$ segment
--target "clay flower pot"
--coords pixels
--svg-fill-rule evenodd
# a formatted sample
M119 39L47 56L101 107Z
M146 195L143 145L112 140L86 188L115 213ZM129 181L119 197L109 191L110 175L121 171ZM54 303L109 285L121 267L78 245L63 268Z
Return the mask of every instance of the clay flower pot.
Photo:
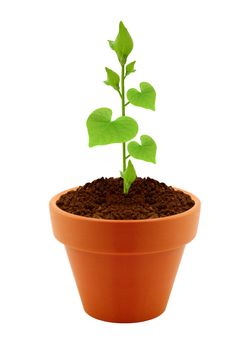
M196 204L192 208L180 214L157 219L135 220L109 220L88 218L72 214L62 210L55 204L57 200L65 191L52 198L50 202L50 211L53 230L56 238L65 245L84 309L90 315L97 319L114 322L137 322L151 319L158 316L165 310L184 249L186 244L192 240L196 234L200 209L200 202L198 198L189 193Z

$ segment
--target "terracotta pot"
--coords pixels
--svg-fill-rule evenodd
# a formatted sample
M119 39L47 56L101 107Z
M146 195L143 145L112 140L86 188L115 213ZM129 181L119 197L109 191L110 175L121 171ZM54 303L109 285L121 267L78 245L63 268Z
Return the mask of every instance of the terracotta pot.
M50 211L53 230L56 238L65 245L69 259L84 308L87 313L97 319L114 322L135 322L148 320L158 316L165 310L185 245L193 239L197 230L200 208L200 202L198 198L189 193L195 202L195 206L183 213L158 219L136 220L109 220L88 218L68 213L57 207L56 201L65 191L52 198L50 202Z

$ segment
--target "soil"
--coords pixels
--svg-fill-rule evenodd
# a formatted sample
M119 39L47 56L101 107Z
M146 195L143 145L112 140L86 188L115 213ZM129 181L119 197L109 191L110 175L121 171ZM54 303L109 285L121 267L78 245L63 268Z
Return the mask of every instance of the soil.
M128 194L123 194L123 180L120 178L100 178L77 188L78 189L69 191L61 196L57 202L57 206L63 210L76 215L94 218L118 220L129 220L150 219L174 215L185 211L191 208L195 203L188 194L166 185L166 184L150 178L137 178L131 187Z

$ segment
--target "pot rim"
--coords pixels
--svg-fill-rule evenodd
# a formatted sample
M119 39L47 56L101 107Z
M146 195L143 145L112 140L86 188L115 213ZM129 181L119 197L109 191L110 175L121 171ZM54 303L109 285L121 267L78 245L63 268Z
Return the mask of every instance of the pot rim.
M94 218L73 214L61 209L57 206L56 202L60 197L62 195L72 190L76 190L79 186L78 186L65 190L57 194L52 197L49 203L51 208L53 207L54 210L60 214L73 219L81 221L97 222L110 223L116 223L116 224L120 223L124 224L139 223L155 222L168 221L175 220L180 218L191 214L192 212L197 210L197 207L200 207L201 204L199 198L190 192L176 187L172 187L175 189L183 192L189 195L195 202L194 206L184 212L168 216L160 217L161 218L141 219L118 220L112 219Z

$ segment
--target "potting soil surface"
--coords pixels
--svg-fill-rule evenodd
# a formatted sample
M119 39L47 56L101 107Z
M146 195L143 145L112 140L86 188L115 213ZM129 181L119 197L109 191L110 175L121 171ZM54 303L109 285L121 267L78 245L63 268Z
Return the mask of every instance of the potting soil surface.
M77 189L69 191L61 196L57 201L57 206L63 210L73 214L88 217L101 219L124 220L128 220L151 219L174 215L189 210L195 203L189 195L183 192L156 180L149 178L137 178L130 188L128 195L123 193L123 182L122 178L100 178L77 188Z

